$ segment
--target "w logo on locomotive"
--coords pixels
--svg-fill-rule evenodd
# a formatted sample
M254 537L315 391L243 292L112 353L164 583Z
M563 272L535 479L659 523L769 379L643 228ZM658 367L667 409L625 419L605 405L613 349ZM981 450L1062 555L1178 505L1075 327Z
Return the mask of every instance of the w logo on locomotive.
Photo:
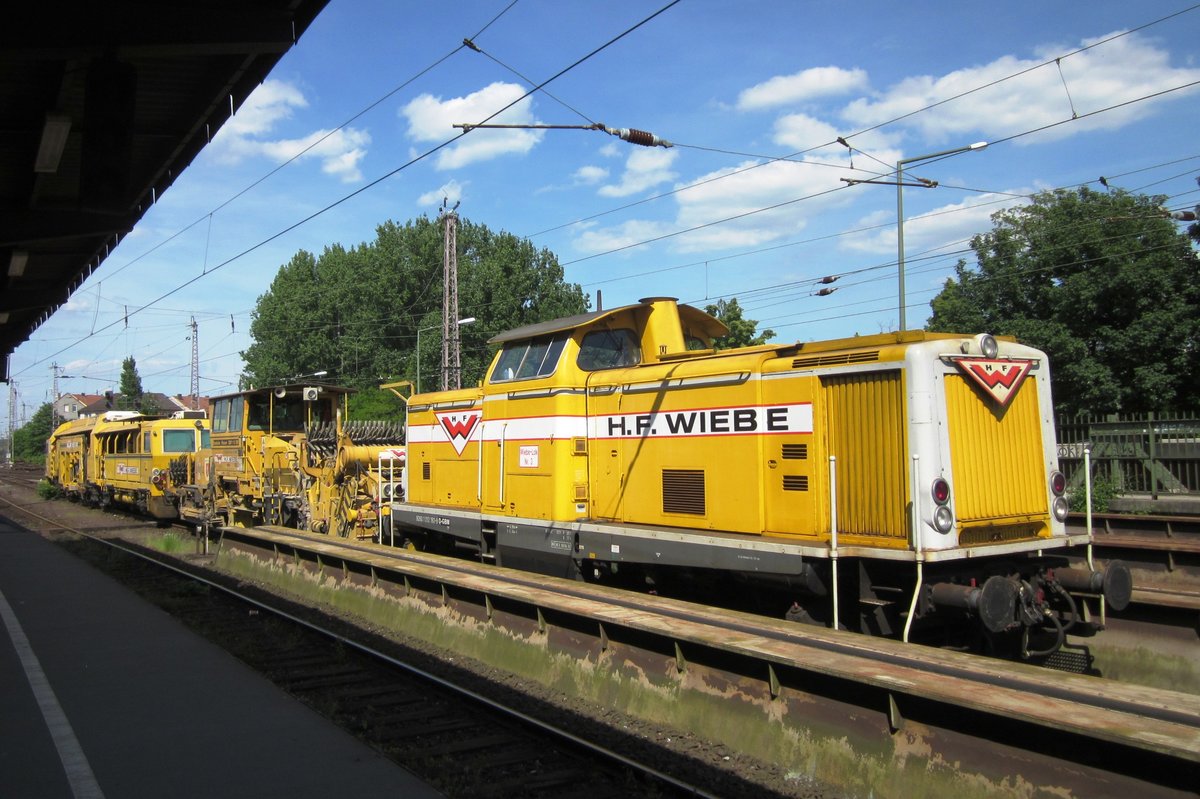
M478 409L435 414L441 427L460 456L479 422L483 412Z
M954 359L958 368L981 388L1002 408L1008 404L1032 369L1034 361L1021 359L1006 360L971 358Z

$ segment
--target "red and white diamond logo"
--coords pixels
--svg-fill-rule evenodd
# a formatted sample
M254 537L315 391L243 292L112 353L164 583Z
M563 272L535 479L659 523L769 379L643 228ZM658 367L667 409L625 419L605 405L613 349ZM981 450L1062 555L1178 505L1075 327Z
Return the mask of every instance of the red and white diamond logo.
M1035 361L1022 359L1006 359L958 358L954 360L958 368L981 388L1002 408L1007 406L1033 367Z
M482 413L481 409L442 413L436 413L440 425L459 455L461 455L481 419Z

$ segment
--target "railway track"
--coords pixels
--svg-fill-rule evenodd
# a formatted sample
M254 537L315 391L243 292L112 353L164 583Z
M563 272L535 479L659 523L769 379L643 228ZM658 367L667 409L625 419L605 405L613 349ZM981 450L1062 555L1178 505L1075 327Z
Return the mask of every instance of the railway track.
M772 791L743 783L736 775L700 771L704 785L688 782L698 774L694 765L674 763L675 771L694 772L680 777L591 739L581 723L567 730L562 710L528 708L537 703L492 684L465 669L459 669L333 618L260 590L110 537L128 525L106 528L104 536L66 525L33 510L2 502L0 509L39 519L56 533L64 547L106 572L201 635L229 651L284 690L451 797L576 796L597 799L643 795L663 797L770 796ZM638 749L635 741L625 741L626 749Z
M1200 633L1200 516L1176 516L1145 514L1093 514L1094 550L1100 561L1121 560L1132 568L1135 578L1131 607L1124 613L1109 613L1119 626L1123 624L1135 637L1145 637L1152 643L1162 628L1180 628ZM2 480L33 490L41 478L40 469L19 463L15 468L4 470ZM1087 531L1085 514L1072 513L1067 525L1073 534ZM1086 557L1082 550L1073 553L1073 559L1082 563Z
M676 643L672 654L664 643L648 649L666 652L676 671L709 675L693 679L714 683L730 678L722 673L718 680L697 664L696 646L720 649L728 657L759 658L770 676L769 698L782 701L793 692L809 691L814 678L859 686L830 689L836 706L850 695L859 711L883 709L885 728L893 738L921 730L921 736L958 754L960 749L988 751L1014 746L1010 728L1018 728L1021 752L1031 745L1040 755L1065 749L1072 753L1065 768L1069 773L1104 771L1122 762L1119 775L1102 777L1103 784L1126 786L1112 794L1142 793L1148 785L1164 795L1176 795L1182 786L1200 781L1200 708L1194 699L1111 685L1088 678L1046 678L1045 672L946 653L814 631L765 634L756 621L739 620L733 627L693 610L672 616L655 601L652 614L663 614L662 630L644 629L650 609L639 595L627 595L610 610L595 610L610 621L600 625L601 652L624 651L610 639L626 618L637 619L639 635L678 636L681 631L694 631L695 638ZM322 580L332 578L347 595L356 589L355 577L395 569L404 571L402 594L430 593L432 604L501 625L505 607L542 590L542 580L495 569L481 575L474 564L440 560L430 567L425 556L391 552L278 530L240 531L222 547L259 548L271 558L315 570ZM286 653L263 669L298 670L301 686L330 684L329 704L346 708L350 718L358 718L364 703L391 705L391 692L380 693L366 677L350 677L339 663L313 661L313 671L303 671L312 656L307 652L294 656ZM397 696L402 715L359 724L402 739L437 713L416 709ZM425 743L426 756L456 759L460 748L475 749L470 736L455 732L452 721L444 739ZM554 598L573 607L596 600L589 587ZM993 728L999 720L1008 732L977 737L971 727ZM535 611L511 612L512 617L544 619L540 604ZM802 705L830 701L830 696L806 693ZM575 621L567 626L577 639L586 623ZM1059 780L1062 765L1039 765ZM579 782L568 767L561 775L568 785ZM416 563L417 572L410 576L397 562ZM640 668L653 670L642 654L636 657ZM510 758L520 763L522 747L516 746ZM740 646L750 638L756 642L753 652ZM564 783L554 783L554 794L565 794ZM403 720L409 709L418 714L413 720ZM747 700L743 685L733 694ZM473 601L480 606L473 611L462 609ZM575 640L575 650L593 647ZM480 741L500 733L481 733ZM756 666L734 671L744 675Z
M743 702L764 706L764 720L744 725L743 735L791 735L767 720L795 714L806 727L861 748L853 763L870 762L866 751L908 739L955 763L955 774L993 768L997 760L1021 763L1006 780L1021 779L1036 785L1070 785L1082 795L1189 795L1200 776L1200 699L989 659L796 625L664 599L646 602L636 595L595 586L544 579L467 562L307 536L277 527L223 532L222 557L256 563L259 575L274 571L293 585L307 577L329 597L367 593L411 610L414 626L423 608L433 609L445 627L462 626L449 637L500 630L505 637L532 637L533 646L550 664L557 656L545 648L553 641L584 663L609 661L617 671L674 676L664 714L688 700L688 684L701 694L721 686L707 714L693 709L696 724L704 725L706 715L732 715ZM901 780L921 780L926 771L893 762ZM799 754L781 750L778 762L793 762ZM597 682L604 676L589 666L581 671Z

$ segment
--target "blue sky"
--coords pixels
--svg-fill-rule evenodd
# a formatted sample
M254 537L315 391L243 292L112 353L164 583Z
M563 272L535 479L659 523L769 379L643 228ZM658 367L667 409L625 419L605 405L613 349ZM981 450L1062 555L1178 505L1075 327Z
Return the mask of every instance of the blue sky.
M929 305L973 234L990 229L989 216L1037 190L1099 183L1168 196L1171 209L1197 205L1200 147L1196 137L1200 10L1182 2L861 3L684 0L574 67L576 62L662 8L668 1L462 0L454 5L332 0L297 45L67 305L15 352L11 366L19 397L18 420L50 397L52 363L60 367L62 392L96 392L117 387L122 359L134 356L147 391L189 392L192 316L198 320L202 394L220 393L236 385L256 300L295 252L371 241L380 222L436 215L445 197L469 220L524 237L557 253L568 278L609 307L661 294L699 305L736 296L752 318L777 332L776 341L809 341L898 328L896 187L845 183L842 178L887 180L897 161L988 140L988 148L905 168L907 173L940 182L938 189L907 188L904 196L908 327L923 326ZM676 143L672 148L643 148L592 130L475 130L464 136L453 124L478 122L515 101L495 122L636 127ZM825 275L840 275L835 294L815 296ZM568 70L529 98L529 88ZM470 36L480 51L460 46Z

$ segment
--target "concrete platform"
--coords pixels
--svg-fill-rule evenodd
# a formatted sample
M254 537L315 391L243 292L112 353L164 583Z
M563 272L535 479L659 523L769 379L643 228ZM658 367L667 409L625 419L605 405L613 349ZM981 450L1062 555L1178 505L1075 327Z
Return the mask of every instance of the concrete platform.
M434 797L440 794L275 687L228 654L204 640L117 583L33 533L0 516L0 797L7 799L166 797L173 799L347 797Z

